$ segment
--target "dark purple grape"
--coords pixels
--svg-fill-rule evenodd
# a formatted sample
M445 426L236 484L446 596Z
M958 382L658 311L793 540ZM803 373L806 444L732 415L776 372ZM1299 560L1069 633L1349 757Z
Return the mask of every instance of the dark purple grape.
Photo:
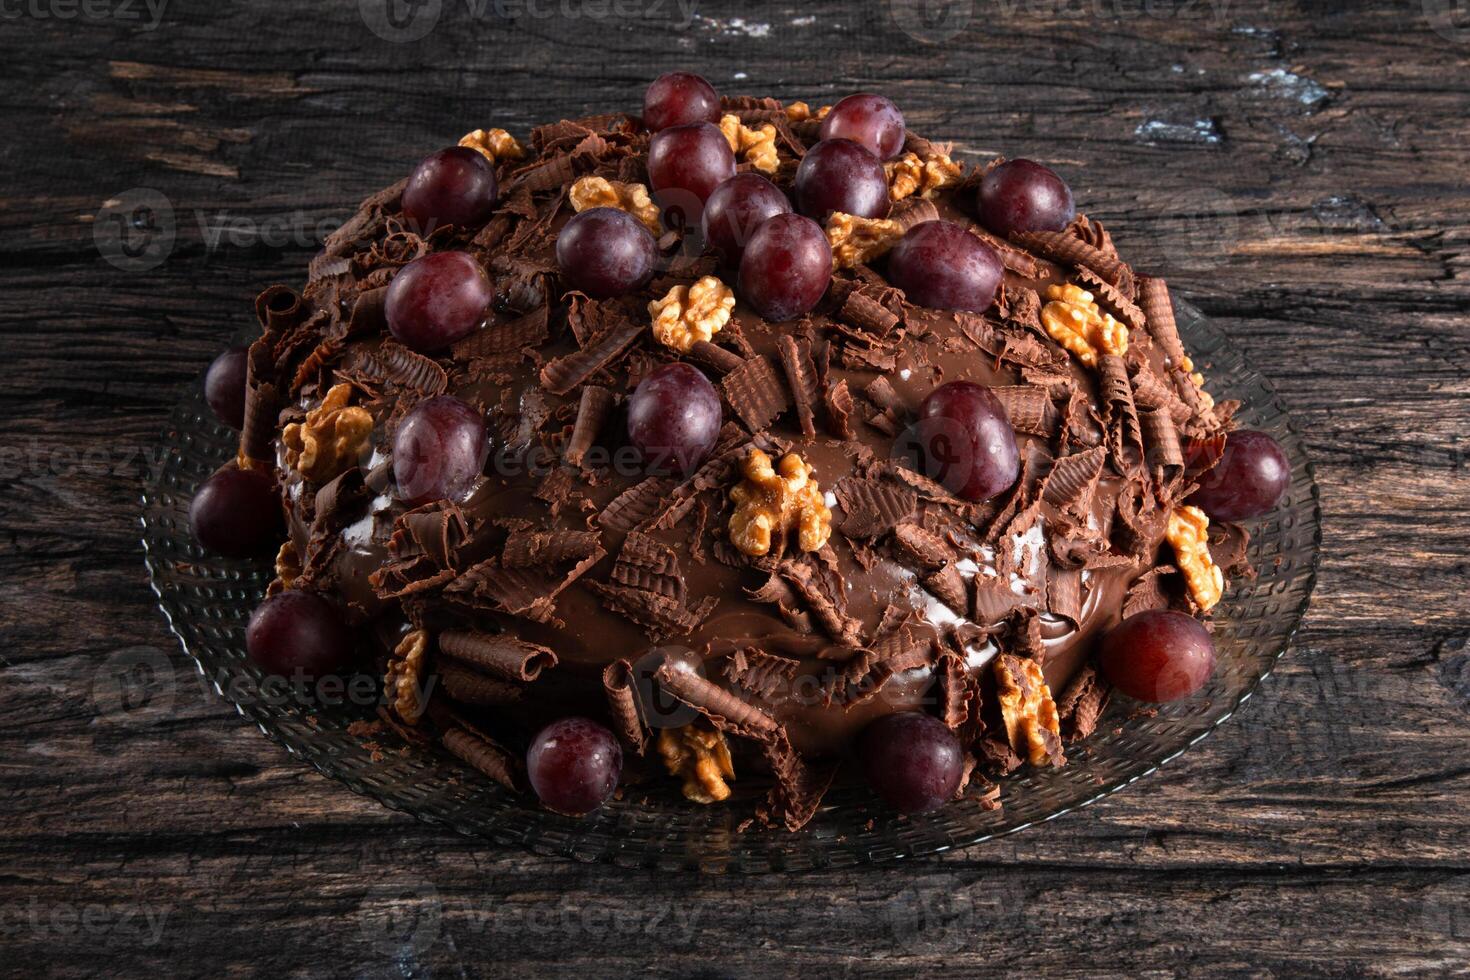
M916 711L889 715L869 725L859 737L858 756L868 785L884 801L901 813L920 814L937 810L954 797L963 774L964 752L959 741L941 721Z
M854 141L864 146L881 160L889 160L899 155L904 145L906 133L905 121L901 112L891 100L879 95L868 93L859 93L844 98L831 108L821 125L820 136L821 140L842 139Z
M715 445L723 422L720 398L714 387L700 370L683 361L661 365L643 379L629 398L627 415L629 442L642 453L644 465L649 472L689 474L703 462Z
M1002 237L1022 232L1057 231L1065 229L1076 215L1071 189L1053 170L1027 159L1015 159L996 167L983 177L978 194L979 215L982 223L992 232Z
M200 485L190 505L189 516L192 533L202 547L229 557L244 557L275 549L285 533L279 493L271 475L262 469L242 468L232 461L217 471Z
M937 220L922 223L909 230L889 254L887 262L887 279L904 292L909 303L932 308L983 312L990 308L1003 276L1003 266L993 250L958 224Z
M616 208L598 207L576 214L565 225L557 238L556 253L558 264L572 286L594 298L602 299L623 294L639 288L648 282L654 271L658 255L657 245L649 231L633 216Z
M727 265L738 268L744 250L757 228L766 220L779 214L790 213L792 209L786 197L775 185L759 174L747 173L737 175L718 186L706 202L702 218L703 232L707 244L718 252Z
M916 455L919 469L961 498L978 502L990 498L1013 486L1019 474L1019 452L1014 433L1004 406L989 388L967 381L954 381L939 386L926 397L919 409L918 420L906 436L902 448Z
M353 653L352 635L334 606L316 594L289 589L267 599L251 615L246 631L247 649L251 659L269 674L287 677L300 676L308 680L340 671L351 661Z
M672 227L688 227L700 222L704 204L716 188L735 174L735 158L728 142L718 127L706 121L670 127L656 133L650 142L648 170L653 197L662 209L666 224Z
M826 235L816 222L797 214L782 214L770 218L760 225L746 247L739 269L737 281L741 298L765 318L772 321L788 320L808 312L820 301L830 281L832 254Z
M567 815L580 817L600 807L616 790L622 768L622 750L615 736L605 727L587 718L569 717L554 722L542 729L533 739L527 754L527 773L532 787L543 805L552 810Z
M481 326L494 298L494 287L477 260L466 252L449 251L429 254L413 261L398 271L389 285L385 300L385 316L391 333L403 344L420 353L429 353L442 349L472 333Z
M1214 645L1209 633L1201 623L1184 613L1170 610L1155 610L1139 613L1125 620L1103 637L1098 661L1107 679L1126 695L1141 700L1155 702L1173 701L1193 694L1207 682L1213 670L1215 659Z
M484 223L493 211L498 193L498 186L494 168L484 155L469 147L457 146L440 150L423 159L413 170L402 193L402 206L405 215L414 222L419 233L425 235L441 225L476 227Z
M823 222L834 211L869 218L887 217L891 205L886 174L878 157L862 145L846 138L820 141L803 157L795 175L795 198L799 212Z
M485 421L482 414L456 398L447 395L429 399L416 405L398 426L393 445L393 468L399 494L410 507L437 500L456 499L467 491L482 471L487 450Z
M1280 445L1267 433L1251 430L1239 430L1228 434L1222 456L1215 466L1200 476L1200 487L1190 497L1188 502L1201 508L1212 520L1238 521L1263 515L1275 507L1290 484L1290 464Z
M218 355L207 370L204 380L204 393L207 403L221 422L237 430L243 428L245 404L248 351L245 347L236 347L227 350Z
M717 123L720 117L720 98L715 89L701 75L685 72L670 72L659 76L647 89L644 98L643 121L648 130L656 132L673 126L701 122Z

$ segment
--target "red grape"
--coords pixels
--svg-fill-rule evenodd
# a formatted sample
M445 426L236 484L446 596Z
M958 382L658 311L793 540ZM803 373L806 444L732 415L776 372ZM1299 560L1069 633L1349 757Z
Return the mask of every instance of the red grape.
M1201 476L1199 488L1191 496L1188 502L1200 507L1212 520L1237 521L1265 514L1276 506L1290 483L1290 464L1279 444L1267 433L1251 430L1239 430L1228 434L1222 456L1215 466Z
M888 255L887 278L903 291L908 301L916 305L934 308L983 312L990 308L1003 276L1003 266L993 250L958 224L937 220L922 223L909 230Z
M846 138L820 141L805 154L797 170L795 178L795 198L800 212L823 222L834 211L869 218L887 217L891 206L887 178L880 159L862 145Z
M204 392L207 403L221 422L237 430L243 428L245 406L248 353L245 347L236 347L227 350L218 355L207 370L204 380Z
M1007 237L1017 232L1058 231L1065 229L1076 215L1071 189L1053 170L1027 159L1015 159L996 167L983 177L978 194L979 215L983 224L996 235Z
M623 294L643 286L652 276L658 256L657 245L646 227L628 213L612 207L598 207L581 212L570 219L558 235L556 249L558 264L573 287L594 298L601 299Z
M1019 476L1019 452L1014 433L1004 406L989 388L967 381L954 381L939 386L926 397L920 407L918 420L906 438L909 445L902 447L917 455L920 469L958 496L976 502L988 499L1011 487Z
M701 122L717 123L720 117L720 99L715 89L701 75L685 72L670 72L659 76L647 89L644 98L643 120L646 127L655 132L677 125Z
M440 150L423 159L414 169L402 193L403 212L416 224L418 233L427 236L434 228L444 225L475 227L484 223L494 209L498 188L494 167L480 152L468 147L456 146Z
M823 121L820 130L821 140L846 139L860 143L882 160L892 159L902 151L906 133L904 116L892 101L882 96L869 93L860 93L846 97L833 106Z
M1214 645L1209 633L1199 621L1184 613L1170 610L1155 610L1139 613L1123 621L1102 639L1098 662L1107 679L1125 694L1140 700L1156 702L1173 701L1193 694L1205 684L1212 672L1215 659Z
M739 174L719 185L709 197L702 216L703 233L707 244L716 250L728 265L738 268L745 247L758 227L766 220L777 215L791 212L791 206L785 195L771 182L758 173Z
M242 468L232 461L217 471L201 484L190 504L189 517L192 533L201 546L228 557L244 557L259 553L278 544L284 533L284 528L280 498L272 476L262 469Z
M532 787L543 805L554 811L571 816L585 815L601 806L616 790L622 768L622 749L612 732L597 722L581 717L569 717L554 722L542 729L533 739L527 754L527 773Z
M429 254L413 261L398 271L389 285L385 301L385 316L391 333L402 343L420 353L437 351L467 336L481 326L494 298L494 287L477 260L466 252L449 251Z
M704 204L717 186L735 175L735 158L728 142L718 127L706 121L674 126L656 133L649 144L648 170L653 196L664 212L666 224L676 227L691 226L700 220Z
M873 791L892 807L903 813L919 814L936 810L954 797L963 774L964 753L961 744L945 725L933 717L915 712L890 714L868 726L859 737L858 755L866 780Z
M251 615L246 631L247 649L251 659L269 674L290 677L299 675L309 680L339 671L350 662L353 652L352 636L335 607L316 594L289 589L267 599Z
M456 398L447 395L428 399L415 406L398 426L393 443L393 468L399 494L409 506L417 506L431 501L457 498L467 491L482 471L487 450L485 421L482 414Z
M718 393L702 372L684 361L661 365L642 380L628 401L628 439L641 453L646 467L650 472L663 473L671 471L687 475L702 463L716 443L722 423L722 408Z
M782 214L768 219L758 227L746 248L740 264L737 281L741 298L769 321L784 321L806 313L820 301L830 281L832 254L826 235L815 221L797 214Z

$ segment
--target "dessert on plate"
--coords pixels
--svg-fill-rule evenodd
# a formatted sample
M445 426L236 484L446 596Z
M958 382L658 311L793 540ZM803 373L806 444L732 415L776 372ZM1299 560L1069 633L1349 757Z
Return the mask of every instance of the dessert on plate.
M1178 337L1165 281L1134 271L1101 223L1075 212L1071 189L1053 170L1024 158L973 166L909 130L892 101L863 92L824 107L718 94L699 76L673 72L650 85L642 114L615 112L537 127L524 137L478 128L366 200L311 263L304 288L273 286L256 300L263 332L247 351L224 354L206 379L211 406L242 428L238 457L202 486L190 513L201 544L230 555L277 548L276 578L246 632L250 654L266 672L309 677L356 669L382 673L381 719L416 744L434 741L488 776L562 814L590 813L614 794L678 792L693 805L720 805L748 786L752 818L796 830L812 818L833 779L862 778L889 807L920 814L955 800L998 806L997 778L1022 766L1063 766L1069 745L1090 735L1113 690L1156 702L1196 693L1214 667L1208 619L1231 574L1249 573L1240 521L1270 509L1286 485L1286 459L1267 435L1231 430L1232 403L1215 401Z

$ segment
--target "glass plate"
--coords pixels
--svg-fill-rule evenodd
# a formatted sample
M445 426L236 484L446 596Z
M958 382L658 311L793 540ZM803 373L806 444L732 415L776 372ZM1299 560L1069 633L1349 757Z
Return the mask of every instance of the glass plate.
M436 747L401 750L390 732L371 745L347 730L352 721L374 717L371 709L258 692L260 673L244 654L244 627L270 578L267 563L219 559L196 548L188 529L187 506L196 486L235 451L236 434L215 421L196 386L176 409L162 439L170 452L158 478L142 497L145 559L161 610L188 655L215 690L265 733L324 774L398 811L472 835L550 855L640 867L744 873L848 866L940 852L1012 833L1083 807L1155 771L1211 732L1247 699L1285 651L1306 610L1315 581L1320 549L1319 493L1301 441L1273 389L1192 306L1176 303L1182 335L1217 399L1239 398L1241 424L1268 432L1281 442L1292 463L1292 485L1276 512L1254 525L1249 557L1260 574L1254 581L1239 581L1228 591L1215 616L1218 665L1211 682L1193 698L1162 706L1154 717L1129 718L1127 699L1115 698L1094 736L1068 753L1074 760L1064 768L1021 772L1001 781L1003 808L993 812L960 803L924 817L899 819L874 806L862 787L833 789L812 822L801 833L736 827L750 815L751 804L703 807L686 803L675 794L649 799L635 788L586 819L565 818L540 809L533 800L511 794Z

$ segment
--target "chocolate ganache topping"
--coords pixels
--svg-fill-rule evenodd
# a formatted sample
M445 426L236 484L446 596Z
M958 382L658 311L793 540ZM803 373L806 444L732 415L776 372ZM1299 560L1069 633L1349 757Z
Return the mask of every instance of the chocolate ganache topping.
M1178 337L1164 281L1135 274L1100 223L1072 211L1071 193L1053 172L1024 160L965 167L942 146L875 119L893 105L877 95L821 110L764 98L713 98L684 76L664 76L657 134L638 116L614 113L538 127L524 145L501 130L477 130L365 202L312 262L304 290L273 286L256 301L263 333L251 348L239 466L275 474L289 529L270 593L307 592L328 600L358 634L361 658L386 677L385 721L421 742L423 732L481 771L566 813L587 809L550 780L574 735L531 737L548 725L581 715L617 736L610 749L702 804L727 798L736 779L767 788L759 819L800 828L866 729L891 715L921 713L939 721L959 769L944 793L994 801L993 779L1022 765L1062 765L1067 743L1090 735L1111 689L1093 662L1100 638L1127 617L1164 608L1201 616L1217 601L1225 573L1243 569L1243 530L1209 520L1184 500L1221 453L1233 406L1212 401Z

